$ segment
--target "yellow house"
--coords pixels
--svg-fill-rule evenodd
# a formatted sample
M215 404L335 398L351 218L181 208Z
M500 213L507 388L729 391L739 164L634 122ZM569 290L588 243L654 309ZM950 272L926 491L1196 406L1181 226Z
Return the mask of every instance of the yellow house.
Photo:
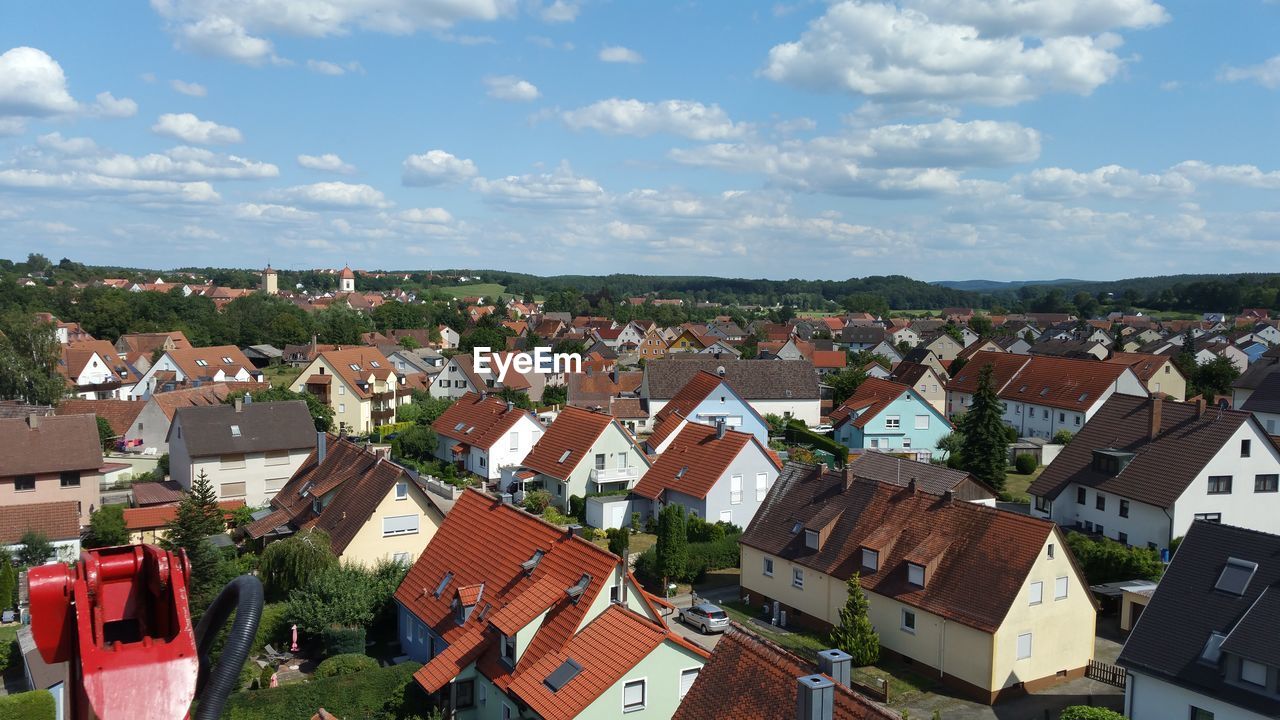
M1186 399L1186 379L1172 361L1172 356L1125 352L1115 352L1106 362L1125 365L1132 369L1138 378L1152 395L1162 393L1177 401L1181 402Z
M309 392L333 409L335 427L350 433L363 434L380 425L394 423L397 389L403 379L395 373L393 364L376 348L358 346L321 352L302 370L291 388L297 392Z
M251 539L274 540L314 526L330 535L332 551L344 561L368 565L390 560L412 565L443 522L445 513L440 504L399 465L365 448L347 440L325 435L316 449L271 501L271 512L245 527Z
M690 330L686 328L681 331L678 335L671 340L666 349L666 353L696 352L705 348L707 344Z
M869 615L886 653L911 659L923 673L986 703L1082 675L1093 653L1096 610L1087 585L1066 546L1064 536L1053 523L919 490L911 480L904 486L799 463L789 463L741 539L742 592L750 604L788 615L785 622L829 630L847 599L846 580L856 572L869 604Z

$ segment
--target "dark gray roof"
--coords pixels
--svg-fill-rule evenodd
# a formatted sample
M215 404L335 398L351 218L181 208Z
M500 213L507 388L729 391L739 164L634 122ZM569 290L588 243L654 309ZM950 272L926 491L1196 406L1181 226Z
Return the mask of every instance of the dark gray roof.
M848 464L855 477L871 479L906 487L911 480L916 480L918 490L938 495L950 490L954 491L970 477L968 473L947 468L943 466L914 461L882 453L863 452ZM992 498L995 494L988 493Z
M282 357L282 350L268 344L261 344L259 345L252 345L243 349L247 357L252 357L256 355L264 358L277 359Z
M1232 388L1251 389L1259 387L1263 380L1275 370L1280 369L1280 362L1264 353L1261 357L1249 366L1232 384Z
M818 380L811 362L804 360L736 360L724 358L708 358L687 352L688 358L672 358L646 363L644 381L650 399L666 400L673 397L701 370L717 375L720 368L724 368L724 379L744 400L805 399L815 400L820 398Z
M278 402L262 402L245 404L239 413L233 405L218 405L178 408L169 433L171 442L175 427L181 426L185 443L191 457L284 450L308 450L315 447L317 435L314 423L303 400ZM234 436L232 425L239 429L239 437Z
M1222 663L1208 664L1199 659L1212 633L1217 632L1227 636L1221 647L1225 656L1233 654L1272 666L1280 665L1280 648L1275 641L1280 621L1280 536L1200 520L1193 524L1119 656L1118 664L1271 717L1280 717L1280 701L1225 682ZM1258 564L1242 596L1214 589L1226 564L1232 558Z
M1030 346L1029 354L1036 355L1078 358L1091 358L1095 357L1089 352L1100 343L1088 340L1044 340Z
M1263 378L1242 405L1241 409L1249 412L1280 413L1280 372L1271 372Z
M869 344L877 344L886 339L886 332L883 327L872 325L855 325L842 328L840 332L841 341L846 343Z

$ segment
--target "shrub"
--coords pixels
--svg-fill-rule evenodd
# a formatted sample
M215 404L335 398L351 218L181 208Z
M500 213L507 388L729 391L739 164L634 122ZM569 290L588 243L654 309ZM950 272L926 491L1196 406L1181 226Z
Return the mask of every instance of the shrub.
M1095 539L1080 533L1068 532L1066 540L1069 548L1079 563L1089 585L1094 585L1126 580L1139 579L1158 580L1163 571L1163 565L1156 551L1143 547L1129 547L1107 538Z
M641 520L641 514L638 512L631 512L631 522L630 527L633 532L640 532L643 527Z
M1033 473L1038 468L1038 461L1034 455L1027 453L1021 453L1016 456L1014 464L1015 469L1019 474L1028 475Z
M1055 433L1052 438L1052 443L1064 445L1068 444L1074 438L1074 434L1071 430L1062 429Z
M740 566L740 553L738 543L739 535L731 535L712 542L690 543L685 548L686 556L682 571L667 574L670 582L696 582L704 576L706 572ZM662 573L658 561L656 546L652 546L637 558L635 565L635 572L641 581L652 586L660 585L662 581Z
M1125 720L1125 716L1118 712L1106 708L1077 705L1065 708L1059 716L1059 720Z
M550 505L551 501L551 494L545 490L535 490L527 493L524 499L523 506L530 512L536 514L540 514L546 510Z
M0 696L0 720L55 720L55 701L53 695L47 690L38 690L4 696Z
M324 678L350 674L367 670L376 669L380 666L377 661L367 655L354 653L332 656L321 662L317 667L314 674L314 678Z
M585 498L575 495L571 495L569 499L569 514L578 518L585 518Z
M257 682L257 687L260 689L270 688L271 679L276 673L278 668L274 665L269 664L262 667L258 673Z
M233 694L229 699L223 717L227 720L272 720L311 717L320 706L339 718L376 718L405 716L412 712L418 712L422 706L413 695L416 684L412 676L421 666L417 663L407 662L399 665L377 668L355 674L316 679L310 682L290 685L253 692Z
M346 627L337 625L326 627L322 632L321 639L323 647L323 652L326 657L348 654L362 654L365 648L366 632L364 627Z
M608 545L609 551L622 558L626 558L629 554L630 538L630 530L625 527L615 529L611 528L606 531L606 535L609 540Z
M721 539L725 536L724 527L718 523L710 523L698 516L692 516L687 519L686 527L687 539L691 542L709 542Z
M542 513L543 519L550 523L558 525L569 525L572 519L565 515L554 506L548 505Z

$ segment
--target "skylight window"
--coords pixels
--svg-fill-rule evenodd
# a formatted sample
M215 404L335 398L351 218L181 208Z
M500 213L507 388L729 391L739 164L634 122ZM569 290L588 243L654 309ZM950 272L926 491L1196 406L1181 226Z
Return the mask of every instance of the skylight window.
M442 596L453 577L453 573L449 570L443 577L433 594L438 599Z
M348 366L353 370L358 371L361 369L359 364L353 363L352 363Z
M688 466L682 466L678 472L677 472L675 477L678 479L683 478L688 470Z
M539 549L534 552L532 557L522 563L522 567L526 573L532 573L536 568L545 554L543 550Z
M1020 393L1025 392L1028 386L1027 385L1023 385L1019 388L1018 392Z
M1040 396L1043 397L1048 395L1050 389L1048 386L1044 386L1040 392Z
M566 449L561 455L557 461L557 463L562 463L568 458L572 450Z
M591 575L584 573L576 584L566 589L566 593L572 600L575 605L585 592L591 581Z
M791 532L795 534L799 533L803 528L803 523L799 521L796 521L793 526Z
M371 367L375 368L379 368L380 366L380 362L375 360L370 362Z
M233 362L232 358L228 356L224 356L222 359L223 363L228 365L233 364Z
M455 425L454 430L456 431L461 430L466 425L465 422L459 422Z
M1234 595L1242 596L1247 588L1250 581L1259 566L1254 562L1229 557L1214 588Z
M241 430L239 425L234 425L234 424L230 426L231 436L235 438L241 437Z
M1221 653L1221 647L1226 638L1224 634L1214 631L1211 634L1204 647L1200 656L1200 660L1206 663L1215 665L1218 663Z
M197 359L195 362L196 365L200 367L205 367L208 365L207 361L206 361L202 359Z
M582 666L571 658L568 658L544 680L545 686L553 692L557 692L580 673L582 670Z
M1084 402L1088 397L1088 392L1084 392L1079 396L1078 401L1079 402Z

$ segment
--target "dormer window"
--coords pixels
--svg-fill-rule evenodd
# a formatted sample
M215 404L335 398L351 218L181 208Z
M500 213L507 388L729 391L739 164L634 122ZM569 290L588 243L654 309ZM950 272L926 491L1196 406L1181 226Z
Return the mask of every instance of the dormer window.
M878 570L879 562L879 552L875 550L867 548L862 548L862 567L869 571L874 572Z
M907 563L908 582L913 585L919 587L924 587L925 583L925 568L921 565L914 563Z
M819 532L814 530L805 530L805 544L807 548L814 550L820 549L820 543Z
M516 637L502 634L500 638L500 657L508 666L514 668L516 661Z

